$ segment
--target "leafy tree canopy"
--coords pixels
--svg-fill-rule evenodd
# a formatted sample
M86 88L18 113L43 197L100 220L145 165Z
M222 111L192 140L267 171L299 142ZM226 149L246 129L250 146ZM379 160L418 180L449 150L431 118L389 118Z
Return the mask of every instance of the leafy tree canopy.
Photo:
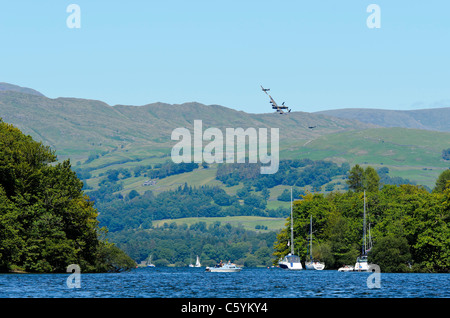
M97 212L89 198L82 193L83 184L72 170L69 160L58 162L54 152L48 147L21 133L19 129L5 123L0 118L0 271L19 269L29 272L64 272L69 264L78 264L83 271L96 271L106 266L111 257L99 253L104 249L109 250L113 249L112 244L99 239L100 230L98 226Z

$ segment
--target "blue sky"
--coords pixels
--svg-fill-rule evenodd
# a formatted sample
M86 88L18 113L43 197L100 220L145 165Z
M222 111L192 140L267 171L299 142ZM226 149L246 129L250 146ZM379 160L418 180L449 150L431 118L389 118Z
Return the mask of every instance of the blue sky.
M280 103L284 101L295 111L312 111L349 107L397 109L411 109L450 106L450 1L385 1L377 0L309 1L215 0L123 1L82 0L24 1L0 1L0 81L33 88L52 98L63 96L103 100L108 104L142 105L155 102L178 103L195 101L206 104L216 104L253 113L272 112L266 95L260 89L260 84L271 89L272 96ZM66 7L73 2L81 7L81 29L68 29ZM373 2L381 7L381 29L368 29L366 7Z

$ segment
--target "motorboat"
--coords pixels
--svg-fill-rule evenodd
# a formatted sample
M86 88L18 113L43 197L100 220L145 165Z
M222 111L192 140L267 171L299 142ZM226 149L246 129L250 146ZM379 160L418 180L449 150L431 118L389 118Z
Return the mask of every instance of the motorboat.
M322 262L311 260L313 261L307 262L305 262L305 268L308 270L323 270L325 268L325 264Z
M291 240L290 238L291 253L285 256L281 261L281 258L278 264L281 269L295 270L303 270L302 265L300 259L300 257L294 254L294 249L293 220L293 216L292 195L292 187L291 189Z
M238 272L242 270L242 268L237 266L234 264L230 262L227 262L229 263L223 264L221 263L216 265L213 267L206 267L206 271L209 272Z
M310 256L310 260L309 262L305 262L305 268L308 270L323 270L325 267L325 263L317 261L318 260L313 260L312 253L312 214L310 217L310 237L309 239L310 243L309 250Z

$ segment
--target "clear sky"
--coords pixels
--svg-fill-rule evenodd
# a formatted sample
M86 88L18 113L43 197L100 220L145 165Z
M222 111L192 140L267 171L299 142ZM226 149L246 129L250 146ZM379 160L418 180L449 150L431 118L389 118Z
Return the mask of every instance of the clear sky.
M315 111L347 107L409 109L450 106L450 1L355 0L303 1L228 0L224 1L208 0L108 1L98 0L8 1L0 0L0 81L33 88L52 98L63 96L103 100L109 104L142 105L155 102L178 103L195 101L206 104L216 104L253 113L272 112L267 96L260 89L260 84L271 89L270 93L279 104L284 101L295 111ZM66 24L68 4L78 4L81 10L81 28L69 29ZM370 3L378 4L381 10L381 28L368 29L366 22L370 14L365 10Z

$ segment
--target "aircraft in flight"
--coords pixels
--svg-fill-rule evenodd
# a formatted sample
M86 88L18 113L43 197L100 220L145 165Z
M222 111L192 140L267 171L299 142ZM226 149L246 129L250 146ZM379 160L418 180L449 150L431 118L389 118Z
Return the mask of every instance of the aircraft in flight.
M285 103L284 101L281 106L277 104L273 98L266 92L270 90L263 87L260 85L263 92L268 95L270 99L270 103L272 104L272 108L275 109L276 109L277 112L281 114L286 114L288 112L291 112L291 108L290 110L289 107L284 105ZM285 110L287 110L287 112L286 111L282 111Z

